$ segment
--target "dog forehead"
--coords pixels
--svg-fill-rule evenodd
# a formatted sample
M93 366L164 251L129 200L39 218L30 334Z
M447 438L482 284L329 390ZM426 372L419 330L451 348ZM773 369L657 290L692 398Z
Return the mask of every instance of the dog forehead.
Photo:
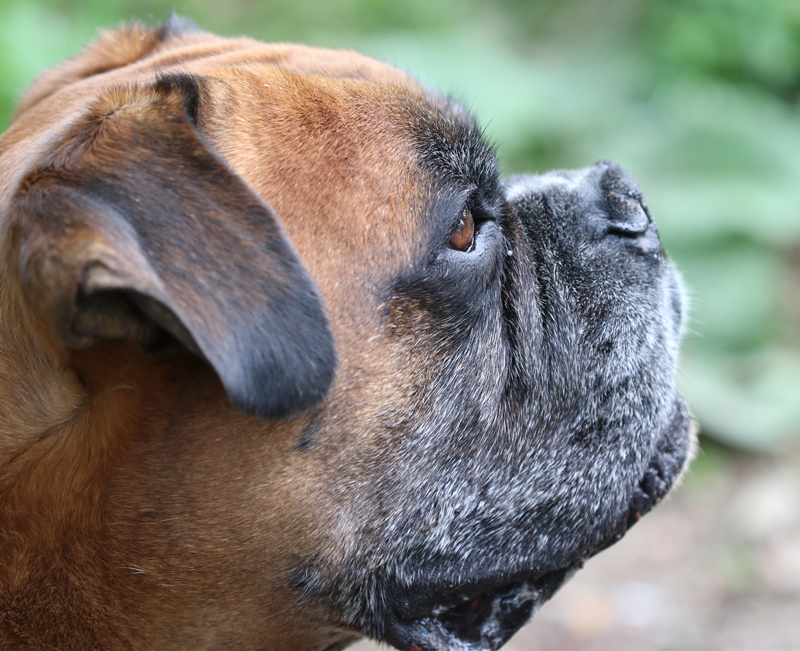
M347 259L377 269L388 269L391 258L407 260L414 254L417 234L432 187L425 165L420 124L442 119L443 103L400 72L367 59L366 66L388 71L384 77L336 76L276 64L272 59L255 56L234 64L218 60L197 66L192 72L197 75L204 90L198 113L198 126L215 151L274 208L307 265L314 266L312 258L321 254L328 264L337 247ZM350 71L351 53L320 51L331 55L333 69ZM383 263L374 265L370 253L379 252ZM307 48L291 49L306 61ZM356 246L356 256L343 251Z
M197 30L179 31L168 29L169 25L156 29L149 29L135 23L115 30L102 32L99 38L77 54L40 74L20 98L12 122L12 127L23 136L33 128L40 130L50 124L56 124L65 116L81 109L88 99L114 87L147 84L162 75L177 72L193 74L204 72L212 74L220 71L238 69L264 73L268 68L306 75L315 75L331 79L358 79L374 83L411 89L420 87L412 77L389 65L350 50L333 50L297 44L264 43L248 38L225 38Z

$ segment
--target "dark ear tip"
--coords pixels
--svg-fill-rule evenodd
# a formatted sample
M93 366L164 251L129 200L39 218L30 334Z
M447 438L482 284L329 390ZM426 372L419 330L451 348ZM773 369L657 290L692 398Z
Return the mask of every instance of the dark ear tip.
M335 377L337 358L331 334L327 327L323 333L319 333L309 350L299 351L287 351L280 362L252 364L234 378L222 376L222 380L232 405L240 411L266 419L286 419L321 404L326 397Z
M296 391L273 391L259 395L248 394L244 395L238 395L229 390L229 397L233 406L239 411L268 420L287 420L296 415L321 404L327 394L327 390L300 393Z

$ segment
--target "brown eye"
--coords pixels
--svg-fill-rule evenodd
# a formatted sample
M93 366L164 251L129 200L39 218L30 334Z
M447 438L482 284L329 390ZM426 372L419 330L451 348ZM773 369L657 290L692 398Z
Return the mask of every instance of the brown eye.
M467 208L464 208L457 226L450 236L449 244L451 248L466 252L472 248L474 235L474 222L472 214Z

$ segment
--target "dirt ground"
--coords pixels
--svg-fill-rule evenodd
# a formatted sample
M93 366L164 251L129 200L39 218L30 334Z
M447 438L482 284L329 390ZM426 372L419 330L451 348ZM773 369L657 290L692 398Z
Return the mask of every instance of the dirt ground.
M683 483L662 505L636 525L621 542L592 560L504 647L504 651L800 651L800 451L762 457L725 452L707 443ZM364 641L350 648L354 651L374 651L383 648Z

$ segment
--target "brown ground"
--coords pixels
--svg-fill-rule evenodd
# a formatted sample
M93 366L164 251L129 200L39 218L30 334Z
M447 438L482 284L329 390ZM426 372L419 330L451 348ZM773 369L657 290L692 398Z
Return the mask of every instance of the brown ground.
M706 451L693 466L682 487L640 523L617 545L595 558L505 647L503 651L800 651L800 452L758 458L722 452L706 444ZM354 651L375 651L381 647L363 642L350 648Z

